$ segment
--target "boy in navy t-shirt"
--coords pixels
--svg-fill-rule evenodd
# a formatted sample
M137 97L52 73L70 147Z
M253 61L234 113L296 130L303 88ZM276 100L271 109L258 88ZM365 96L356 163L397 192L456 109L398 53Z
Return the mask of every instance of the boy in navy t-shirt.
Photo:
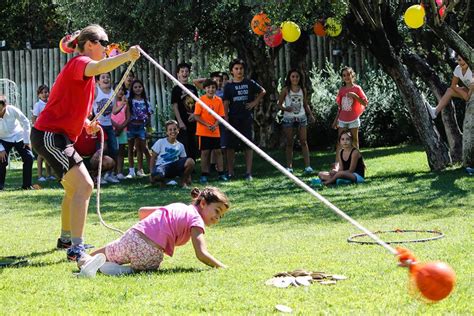
M240 59L235 59L229 64L229 69L233 77L232 81L227 83L224 87L224 96L223 96L226 118L228 122L249 140L253 141L253 111L259 105L260 101L266 92L265 89L255 82L244 77L245 67L245 62ZM239 148L241 143L240 139L235 136L232 132L227 131L227 159L229 178L234 177L234 171L235 149ZM253 150L245 145L245 154L246 170L245 179L251 181L252 177Z

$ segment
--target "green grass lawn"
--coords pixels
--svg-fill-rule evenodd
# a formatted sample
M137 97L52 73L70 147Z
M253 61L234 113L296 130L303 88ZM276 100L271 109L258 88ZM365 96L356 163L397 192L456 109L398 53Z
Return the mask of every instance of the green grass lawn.
M166 257L159 271L120 277L98 276L94 279L76 279L72 273L77 271L74 264L66 261L64 252L54 250L60 227L59 209L63 191L58 185L53 183L38 191L20 191L11 189L20 186L21 171L14 167L7 176L7 190L0 193L0 256L14 255L28 257L31 263L25 267L0 269L0 314L100 314L272 314L277 303L289 306L298 314L473 314L473 200L474 179L457 167L433 174L429 170L425 154L420 147L404 146L363 150L367 171L367 184L322 189L318 192L370 230L418 229L443 231L447 237L436 241L406 244L422 262L441 260L452 266L457 274L457 285L451 296L436 304L426 304L409 295L407 270L397 267L395 258L381 246L350 244L346 239L359 231L290 181L262 159L255 158L254 182L249 183L239 179L226 184L210 183L219 186L230 196L232 207L218 225L207 230L206 237L210 252L231 268L224 270L210 269L195 258L191 244L178 248L172 258ZM181 189L159 189L148 185L145 178L105 187L101 196L103 216L106 222L124 230L137 222L137 208L146 205L162 205L176 201L190 201L189 192ZM265 286L264 282L278 272L298 268L346 275L348 279L333 286L314 285L307 287L282 289ZM101 226L95 213L95 193L89 210L86 241L99 247L119 236L108 230ZM328 169L335 156L327 151L312 154L312 164L317 170ZM294 169L301 172L303 165L298 154ZM271 152L272 156L283 162L283 153ZM238 156L238 171L243 174L242 157Z

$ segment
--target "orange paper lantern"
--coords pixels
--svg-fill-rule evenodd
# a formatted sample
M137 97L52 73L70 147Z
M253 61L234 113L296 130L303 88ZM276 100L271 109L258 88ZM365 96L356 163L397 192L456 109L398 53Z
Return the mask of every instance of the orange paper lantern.
M324 24L320 21L318 21L314 24L313 29L314 33L318 36L322 37L326 36L326 32L324 26Z
M254 33L260 36L264 35L267 29L270 25L271 21L265 13L261 12L254 16L251 22L251 27Z

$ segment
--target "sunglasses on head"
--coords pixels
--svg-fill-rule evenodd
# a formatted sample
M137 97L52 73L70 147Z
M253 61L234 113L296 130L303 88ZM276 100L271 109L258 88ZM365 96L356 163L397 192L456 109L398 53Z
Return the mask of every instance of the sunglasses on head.
M104 40L98 39L94 41L100 43L101 46L105 47L109 46L109 42L110 43L108 40Z

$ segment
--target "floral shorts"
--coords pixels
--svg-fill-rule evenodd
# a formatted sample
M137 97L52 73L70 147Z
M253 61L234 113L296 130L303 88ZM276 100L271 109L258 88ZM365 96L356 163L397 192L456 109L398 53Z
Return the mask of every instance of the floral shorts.
M129 228L122 237L108 244L105 249L107 260L119 264L130 264L130 267L135 270L157 270L159 267L163 259L163 250L150 244L143 239L138 231Z

